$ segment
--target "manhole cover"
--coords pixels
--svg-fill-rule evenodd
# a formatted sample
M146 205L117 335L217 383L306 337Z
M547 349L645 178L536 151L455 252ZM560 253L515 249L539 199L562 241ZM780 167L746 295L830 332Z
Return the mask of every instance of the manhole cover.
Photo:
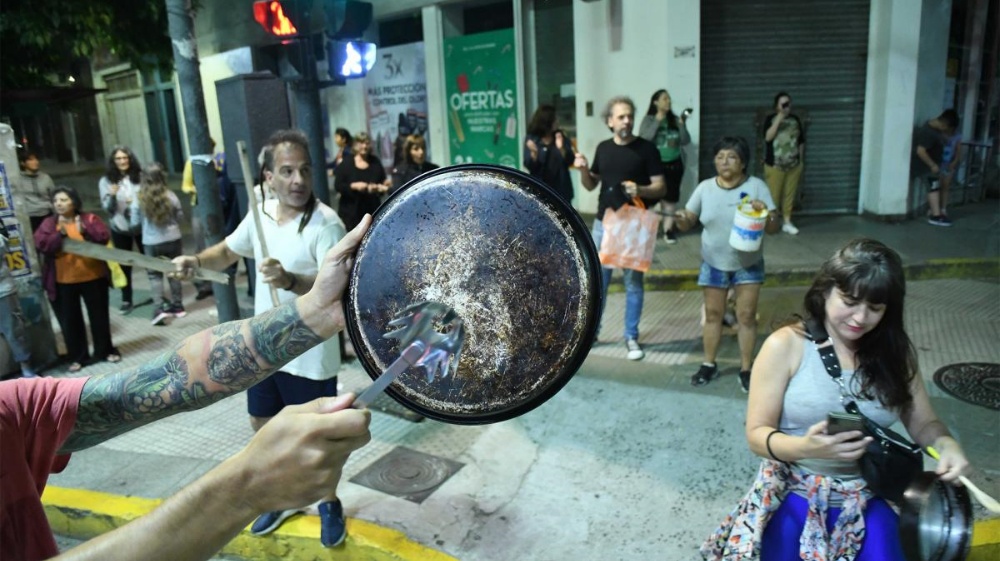
M992 363L960 363L946 366L941 368L935 373L933 378L936 385L944 391L962 401L1000 411L1000 364Z
M463 466L461 463L402 447L396 447L349 480L354 483L417 503L420 503Z

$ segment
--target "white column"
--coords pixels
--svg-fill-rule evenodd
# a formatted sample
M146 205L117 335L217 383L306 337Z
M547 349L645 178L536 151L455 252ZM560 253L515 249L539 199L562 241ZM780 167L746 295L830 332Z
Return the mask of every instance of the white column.
M913 134L919 52L921 11L913 9L913 3L908 0L883 0L872 3L869 32L869 43L860 180L859 213L902 218L908 212L910 154Z
M427 88L428 118L428 137L434 152L433 157L436 164L445 166L451 163L449 139L447 129L448 120L443 51L443 25L441 8L436 5L422 7L422 15L425 56L425 72Z

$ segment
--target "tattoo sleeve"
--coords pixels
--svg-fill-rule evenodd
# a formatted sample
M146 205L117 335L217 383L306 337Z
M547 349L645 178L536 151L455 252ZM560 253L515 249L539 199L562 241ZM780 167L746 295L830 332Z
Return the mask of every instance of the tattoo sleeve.
M304 324L294 303L289 303L247 320L226 323L190 336L171 350L138 367L90 379L84 386L74 430L60 452L66 453L90 447L153 421L181 412L199 409L246 389L324 340Z

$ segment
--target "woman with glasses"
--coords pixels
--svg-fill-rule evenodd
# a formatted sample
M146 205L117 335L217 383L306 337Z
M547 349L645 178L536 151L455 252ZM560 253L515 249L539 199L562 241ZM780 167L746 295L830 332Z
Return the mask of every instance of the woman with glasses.
M756 211L768 210L765 232L774 233L780 228L774 212L775 206L767 186L763 181L746 173L751 150L743 137L723 137L712 147L717 176L701 182L692 194L684 209L676 212L676 225L682 231L686 231L699 222L704 226L701 238L702 258L698 282L703 289L705 312L703 331L704 360L698 371L691 379L692 386L702 386L719 376L716 356L721 338L723 318L726 310L727 294L731 287L735 290L738 340L741 357L739 380L744 391L748 391L756 336L756 321L758 296L764 277L763 245L755 251L740 251L731 246L729 241L738 207L748 201Z

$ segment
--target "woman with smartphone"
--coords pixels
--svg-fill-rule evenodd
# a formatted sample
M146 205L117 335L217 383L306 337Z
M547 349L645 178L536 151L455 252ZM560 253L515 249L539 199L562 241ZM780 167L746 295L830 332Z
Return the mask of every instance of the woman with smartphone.
M690 136L686 126L686 119L693 110L685 109L679 117L672 111L672 100L668 91L663 88L653 93L647 113L640 124L638 135L654 143L659 151L666 185L666 195L659 201L663 215L663 235L668 244L678 243L674 226L674 215L680 195L680 188L684 170L683 147L690 143Z
M803 170L805 138L804 128L799 118L792 113L792 98L785 92L779 92L774 99L774 111L764 120L763 131L765 146L764 178L769 187L773 199L780 209L783 220L782 231L795 236L799 231L791 220L795 200Z
M899 420L920 447L935 446L942 457L936 469L942 480L953 482L969 467L964 452L934 412L919 372L914 348L903 326L905 281L900 255L877 240L857 239L848 243L824 263L804 299L805 316L823 324L842 369L841 387L826 370L816 343L808 339L803 320L784 326L767 338L753 366L745 431L751 450L763 458L754 485L738 506L700 550L707 560L759 559L763 560L818 559L817 552L828 554L830 559L865 561L905 561L898 533L899 518L886 500L873 495L860 473L858 462L871 439L858 430L835 431L828 421L829 413L843 413L842 398L855 401L864 415L886 428Z

